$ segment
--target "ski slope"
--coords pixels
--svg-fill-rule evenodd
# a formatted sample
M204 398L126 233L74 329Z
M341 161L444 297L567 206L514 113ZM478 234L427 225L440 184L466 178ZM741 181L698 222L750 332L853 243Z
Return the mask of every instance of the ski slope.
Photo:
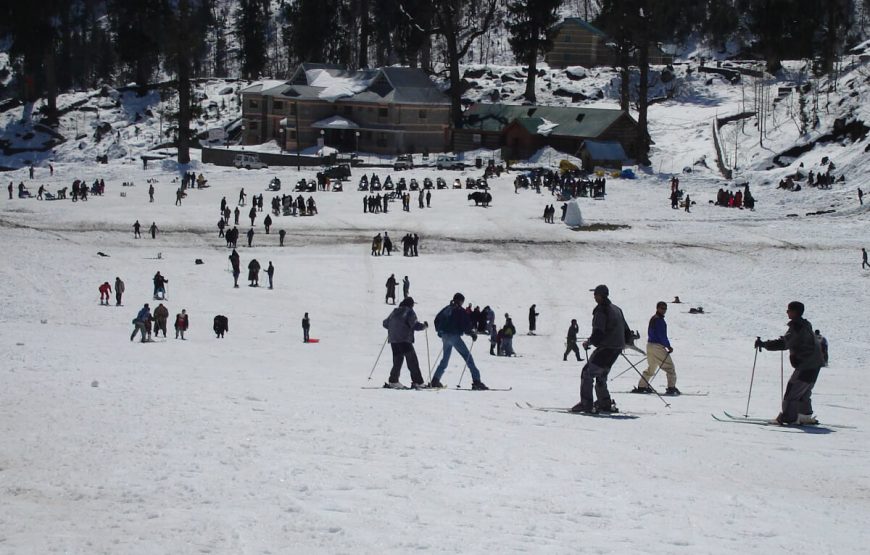
M53 178L41 167L32 182L24 169L5 174L6 179L55 190L77 179L105 178L107 195L83 201L0 200L6 264L0 265L0 352L5 362L0 370L0 553L657 553L862 553L870 540L870 472L865 388L868 273L859 267L869 213L854 200L854 183L793 193L754 183L755 212L710 206L720 184L713 176L681 177L681 185L697 203L690 213L670 209L668 175L642 175L638 180L609 180L607 200L579 200L587 224L624 227L599 232L543 223L542 212L555 198L512 188L513 173L492 181L493 205L476 209L464 190L433 191L432 208L403 212L396 202L387 214L363 214L358 169L344 192L315 192L319 216L277 217L268 236L258 215L253 248L244 247L250 204L241 210L241 287L233 290L226 249L215 228L221 196L234 206L241 186L250 195L261 193L276 174L288 189L301 177L291 169L239 170L192 163L212 187L191 191L181 207L174 207L177 169L170 161L143 170L138 162L114 161L107 165L56 162ZM455 354L443 381L452 389L435 392L367 390L388 378L389 349L376 361L385 339L384 283L390 274L409 276L419 318L430 321L458 290L474 305L494 307L499 326L509 312L518 328L515 359L490 356L482 337L472 349L484 382L509 392L455 392L463 366ZM644 330L658 300L682 299L667 315L680 389L710 395L667 399L626 394L638 381L632 369L610 384L618 406L639 418L623 421L523 410L516 403L569 407L579 400L579 363L562 361L565 333L573 317L587 336L594 304L590 288L605 282L633 328ZM716 422L709 414L746 411L756 336L774 338L785 332L785 305L793 299L806 303L806 317L830 340L831 366L823 370L813 399L821 422L854 425L857 429L776 429ZM132 319L151 295L151 278L157 270L168 278L169 339L147 344L128 341ZM775 417L780 400L780 356L762 351L757 360L749 414ZM420 257L370 257L371 236L387 230L397 246L404 233L420 234ZM275 289L245 287L250 258L276 266ZM127 284L123 307L101 307L97 286L120 276ZM424 368L435 361L441 343L431 330L417 334L416 349ZM187 342L173 339L171 323L183 307L191 316ZM229 316L229 333L219 341L210 330L215 314ZM300 321L307 311L319 344L303 344ZM535 303L539 312L537 336L526 336L528 307ZM435 169L418 168L392 177L436 177ZM148 204L147 178L157 178L156 203ZM162 231L154 241L144 231L153 220ZM134 220L143 224L143 239L132 238ZM446 181L478 172L441 172ZM836 203L836 213L805 217ZM278 247L278 229L288 231L284 248ZM629 368L620 358L612 375ZM687 314L700 305L707 314Z

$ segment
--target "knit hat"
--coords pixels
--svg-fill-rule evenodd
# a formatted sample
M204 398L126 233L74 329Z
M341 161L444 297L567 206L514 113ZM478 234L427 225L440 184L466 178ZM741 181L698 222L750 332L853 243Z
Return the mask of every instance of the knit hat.
M609 290L607 286L602 284L595 287L594 292L595 295L600 295L606 297L610 296L609 295Z

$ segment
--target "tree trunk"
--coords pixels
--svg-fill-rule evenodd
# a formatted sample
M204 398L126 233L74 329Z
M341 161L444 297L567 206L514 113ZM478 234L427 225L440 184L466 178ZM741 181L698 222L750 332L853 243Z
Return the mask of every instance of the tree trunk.
M190 100L190 69L189 62L184 55L179 55L178 66L178 89L179 101L178 124L178 137L177 144L179 164L186 164L190 162L190 123L191 119Z
M528 62L528 72L524 96L529 102L534 103L536 102L536 92L535 87L536 83L537 63L537 48L533 48L529 55Z
M462 95L459 65L459 57L456 32L453 22L449 18L444 18L445 27L444 36L446 44L449 68L449 77L451 85L450 91L451 107L451 119L456 129L461 125L462 119L461 99Z
M432 73L431 52L431 35L427 34L423 38L420 52L421 68L428 73Z
M619 68L620 72L620 108L624 111L628 112L630 108L630 81L629 58L627 54L620 54L620 64Z
M360 0L360 31L359 38L360 42L359 47L359 68L368 68L368 54L370 30L369 13L369 0Z
M56 125L57 121L57 93L58 95L56 73L54 45L50 42L45 46L44 59L45 84L47 108L46 117L46 123L52 126Z
M640 130L640 141L638 145L638 151L636 155L639 161L645 165L649 164L648 155L649 151L648 114L649 101L648 96L649 85L648 81L649 75L649 43L645 40L641 40L638 49L639 81L638 94L638 122Z

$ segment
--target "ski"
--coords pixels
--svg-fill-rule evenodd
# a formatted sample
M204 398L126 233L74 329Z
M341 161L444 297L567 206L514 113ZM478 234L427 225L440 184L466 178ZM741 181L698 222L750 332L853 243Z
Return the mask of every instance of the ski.
M697 391L699 392L682 392L678 395L674 394L660 393L664 397L669 397L692 396L708 396L710 392ZM654 393L635 393L632 391L628 390L626 391L620 391L615 393L622 394L645 395L654 395Z
M800 428L802 427L811 428L815 427L845 429L856 429L856 426L842 425L824 423L812 424L790 424L782 425L775 421L762 418L757 418L732 415L725 411L722 411L726 418L722 418L712 415L714 419L723 422L745 423L766 426L773 426L787 428Z
M516 406L522 409L528 409L542 412L559 413L600 418L621 419L637 419L642 414L647 414L651 415L656 413L634 412L622 412L610 413L606 412L598 413L576 413L571 411L569 407L545 407L533 405L526 402L525 405L516 402Z
M383 390L406 391L437 391L446 388L432 388L428 387L420 388L405 387L399 388L394 388L382 386L362 386L361 389L370 390Z
M456 387L455 389L458 391L486 391L501 392L512 391L512 387L504 388L489 388L485 390L477 390L470 388L466 388Z

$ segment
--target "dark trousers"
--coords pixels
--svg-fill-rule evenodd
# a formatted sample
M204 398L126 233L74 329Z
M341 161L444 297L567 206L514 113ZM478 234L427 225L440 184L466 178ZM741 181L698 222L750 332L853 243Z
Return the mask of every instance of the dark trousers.
M411 375L411 379L414 384L422 384L424 381L421 373L417 356L414 347L412 343L391 343L391 347L393 356L393 365L390 373L389 382L398 382L403 361L407 362L408 369Z
M563 356L563 360L567 360L568 354L572 352L575 354L577 361L581 361L582 359L579 353L579 349L576 341L573 342L569 341L567 345L566 351L565 351Z
M598 400L599 406L610 407L611 403L610 394L607 387L607 377L612 366L621 353L621 349L601 348L596 348L583 368L581 374L581 403L591 408L593 404L593 385L594 383L595 395Z
M784 422L789 423L796 422L799 414L811 415L813 412L811 400L812 392L819 370L799 372L795 369L787 384L782 403L782 418Z
M309 328L307 327L303 327L303 340L305 343L309 342Z

